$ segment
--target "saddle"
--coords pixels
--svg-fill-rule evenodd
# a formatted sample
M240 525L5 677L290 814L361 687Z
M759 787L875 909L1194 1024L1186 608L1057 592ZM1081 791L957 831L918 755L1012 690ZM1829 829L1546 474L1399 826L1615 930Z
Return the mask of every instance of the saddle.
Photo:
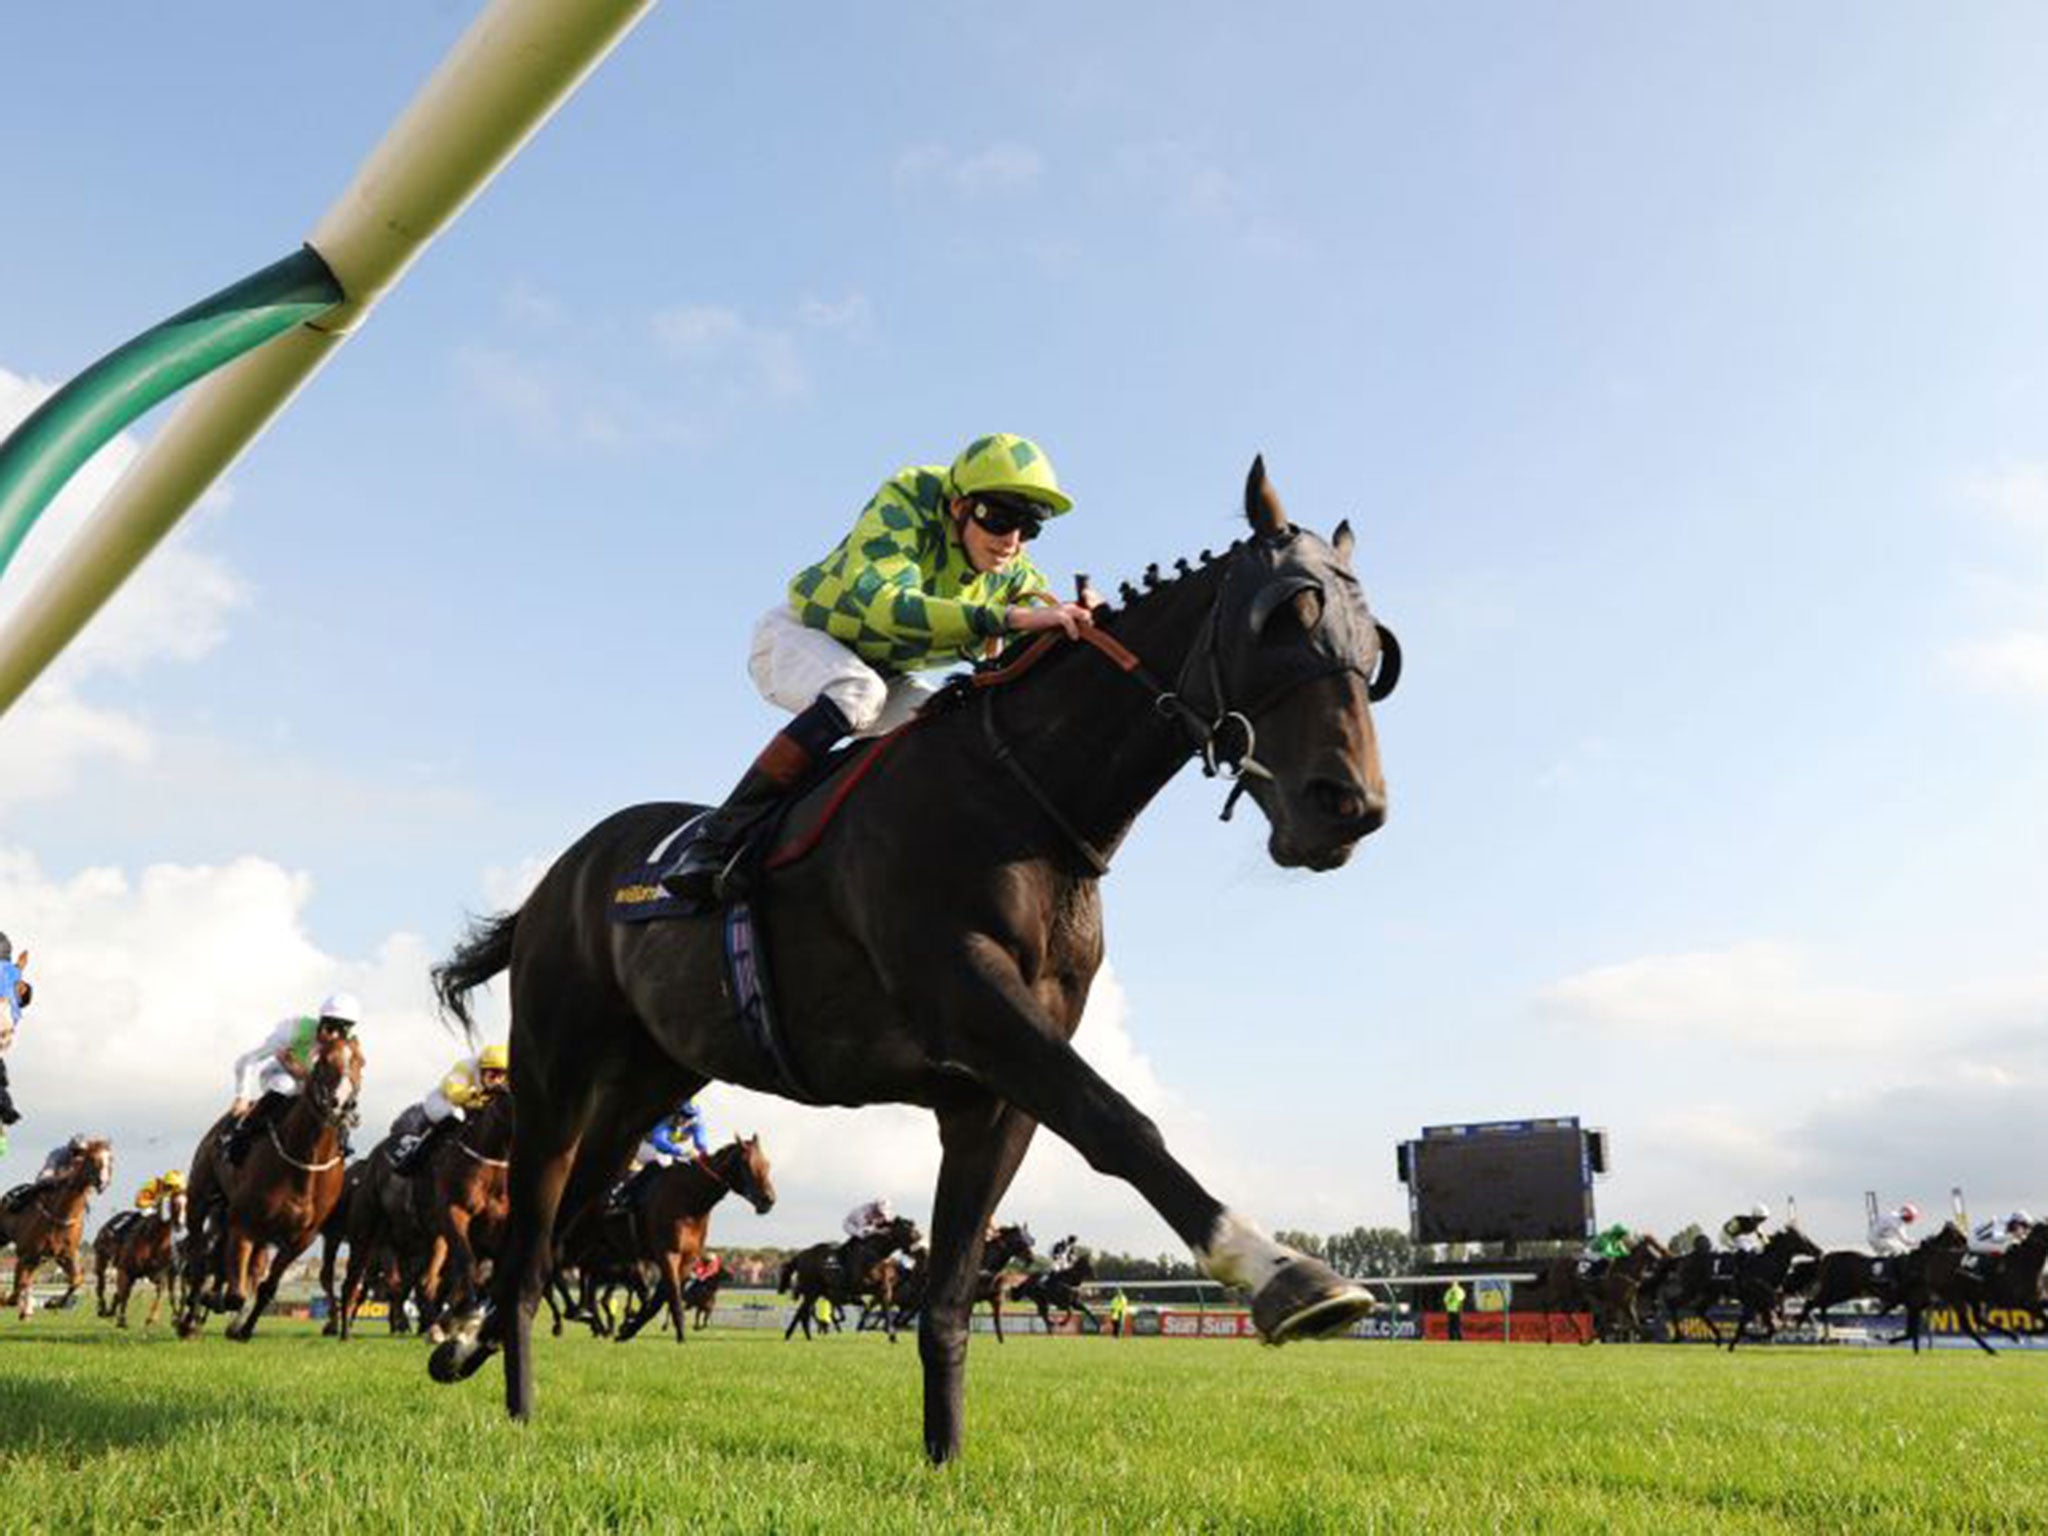
M1577 1276L1580 1281L1590 1282L1604 1277L1610 1265L1610 1261L1604 1258L1591 1258L1581 1257L1577 1262Z
M0 1209L13 1214L23 1208L34 1195L36 1186L32 1181L11 1187L0 1199Z
M1742 1254L1731 1252L1716 1252L1711 1259L1709 1269L1709 1277L1716 1282L1732 1283L1740 1278Z
M846 743L827 756L790 794L743 834L734 861L737 888L751 891L765 874L800 861L817 847L846 801L893 744L914 726L915 721L885 736ZM660 885L660 877L694 841L708 812L700 810L664 836L615 886L609 911L611 921L628 924L706 915L715 908L676 899Z
M1972 1251L1965 1253L1958 1266L1958 1273L1978 1280L1988 1278L2000 1255Z
M144 1213L138 1210L125 1210L110 1218L102 1229L99 1237L119 1241L134 1227L145 1219Z

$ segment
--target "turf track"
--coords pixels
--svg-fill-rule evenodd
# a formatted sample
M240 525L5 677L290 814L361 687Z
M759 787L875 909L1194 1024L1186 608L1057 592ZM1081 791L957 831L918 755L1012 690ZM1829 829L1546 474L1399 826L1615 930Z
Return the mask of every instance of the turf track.
M271 1325L253 1346L117 1335L85 1319L0 1320L0 1525L9 1531L96 1528L559 1531L568 1529L1128 1531L1165 1529L1906 1531L2048 1527L2048 1358L1763 1349L1731 1359L1698 1347L1570 1348L1344 1343L1272 1349L1231 1341L976 1338L970 1369L970 1444L963 1464L934 1474L918 1458L915 1344L843 1336L805 1347L764 1333L710 1332L681 1347L651 1337L623 1348L575 1337L544 1345L539 1423L522 1430L499 1418L497 1372L455 1389L430 1385L421 1345L372 1333L344 1348L298 1324Z

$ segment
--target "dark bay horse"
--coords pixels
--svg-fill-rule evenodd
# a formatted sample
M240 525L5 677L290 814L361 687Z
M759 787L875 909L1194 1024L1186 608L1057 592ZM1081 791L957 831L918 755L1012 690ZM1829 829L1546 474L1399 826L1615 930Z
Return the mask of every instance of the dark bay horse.
M603 1217L601 1242L629 1254L634 1261L651 1265L659 1277L658 1285L616 1335L620 1343L631 1339L666 1306L678 1344L685 1340L685 1282L692 1266L705 1250L710 1213L728 1193L737 1193L760 1214L767 1215L776 1201L770 1166L758 1137L735 1138L704 1159L678 1163L657 1171L647 1183L636 1211L609 1211Z
M1034 1305L1047 1332L1053 1332L1052 1311L1058 1308L1068 1319L1076 1310L1100 1329L1100 1321L1088 1307L1081 1294L1081 1288L1093 1280L1092 1261L1086 1253L1080 1253L1060 1267L1029 1274L1013 1287L1010 1294L1016 1299Z
M1545 1317L1546 1341L1555 1341L1549 1320L1555 1313L1587 1312L1592 1325L1580 1341L1587 1344L1611 1338L1623 1341L1641 1340L1644 1330L1639 1304L1647 1282L1670 1257L1668 1250L1652 1235L1638 1234L1621 1258L1593 1263L1569 1255L1552 1259L1544 1272L1538 1289Z
M31 1287L35 1271L43 1262L54 1262L65 1276L67 1288L52 1309L68 1306L80 1287L78 1256L88 1203L93 1194L104 1192L112 1180L113 1161L110 1143L101 1137L86 1141L60 1176L15 1211L0 1210L0 1251L12 1244L16 1255L14 1294L5 1305L15 1307L24 1321L34 1312Z
M118 1278L116 1294L110 1310L118 1328L128 1328L128 1307L135 1283L147 1279L152 1285L151 1303L143 1324L146 1329L154 1324L167 1295L171 1298L172 1312L176 1314L177 1234L186 1217L188 1197L184 1190L174 1190L162 1196L153 1211L137 1213L140 1219L126 1227L111 1260Z
M112 1304L107 1292L108 1279L114 1274L115 1259L125 1233L135 1224L154 1212L131 1208L115 1214L102 1224L93 1239L92 1246L97 1315L104 1318L113 1316Z
M2020 1337L2013 1329L1990 1319L1991 1312L2024 1313L2029 1317L2029 1332L2042 1332L2042 1272L2048 1261L2048 1225L2036 1224L2022 1240L1998 1254L1970 1253L1952 1248L1929 1257L1925 1273L1931 1304L1951 1306L1964 1330L1987 1355L1997 1353L1982 1335L1987 1326L2012 1338Z
M986 1301L990 1307L993 1330L999 1343L1004 1342L1001 1315L1003 1299L1025 1280L1033 1254L1033 1240L1029 1229L1021 1224L997 1227L986 1237L980 1270L971 1294L971 1305ZM1026 1268L1012 1269L1013 1264Z
M910 1218L897 1216L875 1232L836 1243L819 1242L786 1259L778 1275L778 1291L792 1294L796 1307L785 1330L785 1341L801 1326L807 1339L811 1337L816 1303L822 1296L836 1311L856 1303L872 1303L884 1319L885 1332L894 1341L896 1311L894 1254L911 1250L923 1241L923 1236Z
M386 1292L393 1297L393 1328L403 1314L403 1298L416 1297L422 1328L431 1334L451 1306L467 1306L475 1300L474 1278L481 1260L494 1256L509 1208L509 1157L516 1113L509 1093L499 1092L436 1140L421 1167L402 1174L392 1161L397 1137L388 1135L362 1162L362 1172L350 1197L346 1236L351 1257L341 1292L339 1337L348 1339L371 1277L381 1271Z
M342 1190L345 1131L357 1121L364 1058L359 1042L343 1035L316 1041L302 1090L248 1149L239 1168L228 1164L223 1143L232 1122L225 1115L201 1137L190 1169L185 1295L177 1332L184 1338L198 1333L210 1309L238 1313L225 1332L231 1340L246 1343L273 1298L286 1268L320 1232Z
M1171 1156L1158 1130L1070 1046L1104 950L1099 879L1137 817L1191 759L1232 775L1268 821L1267 853L1281 867L1334 871L1385 818L1385 791L1369 703L1392 692L1400 649L1369 612L1351 565L1353 535L1341 525L1329 542L1291 524L1257 461L1244 490L1249 538L1162 581L1154 570L1078 644L1033 643L870 753L886 752L810 857L768 873L755 890L780 1014L780 1049L748 1029L729 994L721 922L707 917L622 927L607 915L619 881L697 808L661 803L620 811L560 856L519 910L481 923L435 975L443 1005L467 1026L467 994L509 967L514 1085L520 1101L510 1230L490 1310L459 1343L458 1375L503 1347L507 1410L521 1419L533 1412L532 1318L547 1279L557 1220L600 1198L636 1136L666 1108L715 1079L789 1097L849 1106L904 1101L932 1109L941 1139L928 1296L920 1323L926 1453L941 1463L961 1450L969 1308L986 1225L1042 1123L1102 1172L1129 1182L1220 1281L1250 1292L1253 1323L1269 1342L1341 1331L1375 1306L1368 1292L1227 1208Z
M1752 1322L1760 1320L1766 1342L1775 1335L1781 1307L1788 1293L1788 1283L1795 1260L1803 1258L1817 1260L1821 1255L1820 1247L1797 1227L1788 1224L1770 1237L1761 1253L1738 1254L1732 1293L1741 1310L1726 1346L1732 1351L1738 1346Z

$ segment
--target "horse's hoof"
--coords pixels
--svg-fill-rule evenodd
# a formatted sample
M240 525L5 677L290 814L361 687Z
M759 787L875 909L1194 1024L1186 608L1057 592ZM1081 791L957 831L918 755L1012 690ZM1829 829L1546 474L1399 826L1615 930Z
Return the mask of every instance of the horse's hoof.
M1297 1339L1332 1336L1346 1331L1352 1324L1376 1311L1379 1303L1362 1287L1341 1277L1321 1261L1299 1256L1277 1270L1253 1298L1252 1322L1264 1341L1275 1346Z
M496 1352L496 1346L459 1335L448 1339L433 1350L428 1363L429 1376L436 1382L444 1385L457 1383L475 1374Z

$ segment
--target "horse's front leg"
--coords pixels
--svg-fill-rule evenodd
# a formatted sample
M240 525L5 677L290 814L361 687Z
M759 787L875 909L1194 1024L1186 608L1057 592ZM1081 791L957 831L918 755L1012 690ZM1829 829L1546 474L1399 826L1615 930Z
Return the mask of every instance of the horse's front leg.
M924 1431L927 1454L934 1463L944 1463L959 1455L964 1432L965 1368L972 1310L988 1220L1016 1173L1036 1127L1035 1122L1012 1105L979 1095L939 1114L943 1153L933 1210L928 1278L919 1325L919 1343L924 1379Z
M941 1000L946 1028L941 1040L942 1065L960 1069L1072 1145L1096 1170L1130 1182L1192 1250L1210 1277L1251 1292L1254 1326L1270 1342L1339 1331L1376 1308L1367 1290L1336 1275L1327 1265L1274 1241L1254 1224L1221 1206L1169 1152L1156 1126L1096 1072L1060 1037L1007 951L991 939L970 936L960 966L946 971L952 995Z

